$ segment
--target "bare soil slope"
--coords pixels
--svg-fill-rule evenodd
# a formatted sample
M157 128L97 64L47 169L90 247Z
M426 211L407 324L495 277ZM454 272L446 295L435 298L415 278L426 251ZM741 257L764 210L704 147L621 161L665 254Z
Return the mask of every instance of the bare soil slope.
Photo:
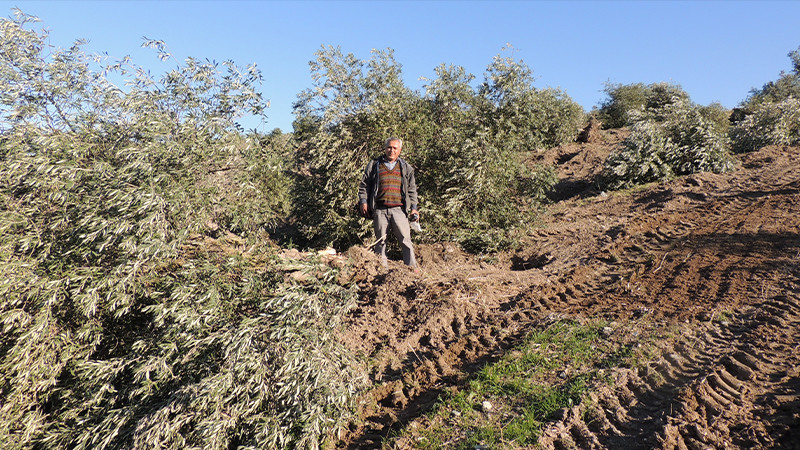
M351 316L341 339L347 347L376 361L369 371L375 387L360 399L363 423L353 426L341 445L348 448L379 448L387 435L422 417L443 390L459 385L469 374L509 349L532 328L557 318L602 318L616 322L645 317L642 327L672 327L680 338L662 342L654 362L641 369L612 369L613 385L600 387L593 392L591 406L577 405L548 426L539 444L546 448L800 448L800 166L800 147L770 147L742 156L740 169L728 174L698 174L630 192L608 194L595 191L592 180L610 149L624 137L624 130L602 131L602 139L555 148L537 157L557 165L561 178L549 214L532 227L522 249L499 257L490 264L447 244L418 246L423 274L415 274L393 261L387 274L366 249L352 249L363 294L359 307ZM628 339L635 339L638 330L623 330ZM391 445L403 448L407 443L395 441Z

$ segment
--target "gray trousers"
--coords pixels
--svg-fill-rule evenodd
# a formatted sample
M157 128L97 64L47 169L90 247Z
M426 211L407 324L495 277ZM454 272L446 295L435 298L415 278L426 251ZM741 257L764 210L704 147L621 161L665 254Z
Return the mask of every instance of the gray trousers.
M373 213L373 224L375 236L378 240L374 247L375 254L379 255L383 264L387 266L386 245L387 233L389 225L392 227L393 233L400 243L403 254L403 260L406 265L413 267L417 267L411 236L410 226L407 217L400 207L392 207L394 208L376 209Z

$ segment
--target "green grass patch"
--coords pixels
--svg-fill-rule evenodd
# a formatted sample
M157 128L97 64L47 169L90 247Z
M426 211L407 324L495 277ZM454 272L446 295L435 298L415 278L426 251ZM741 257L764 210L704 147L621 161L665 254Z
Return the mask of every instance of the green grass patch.
M428 449L446 448L471 449L482 446L489 448L512 448L533 445L537 442L543 426L557 411L580 403L594 382L601 380L603 368L619 365L632 354L630 349L619 345L604 337L602 331L607 324L601 321L583 323L560 321L531 333L523 343L496 362L485 366L468 381L463 389L448 394L427 418L430 426L405 432L417 448Z

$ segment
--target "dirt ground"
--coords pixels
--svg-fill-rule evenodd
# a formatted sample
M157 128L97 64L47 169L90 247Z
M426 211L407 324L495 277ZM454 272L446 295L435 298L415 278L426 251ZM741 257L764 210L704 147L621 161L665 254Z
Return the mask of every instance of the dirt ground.
M366 249L352 248L349 255L358 262L353 272L363 288L359 306L349 317L341 341L351 350L374 360L369 375L375 388L360 398L361 423L353 425L340 444L345 448L407 447L404 441L383 439L421 419L442 392L457 385L477 369L507 351L531 329L556 318L605 319L612 323L642 323L643 330L619 329L630 340L655 328L674 329L677 337L659 342L654 360L641 369L614 368L608 373L615 382L592 391L591 402L574 406L548 424L538 445L544 448L800 448L800 174L800 148L771 146L741 157L739 170L726 174L698 174L624 193L597 192L593 180L608 152L625 137L625 130L605 130L588 142L565 145L536 156L539 161L556 164L561 177L547 215L531 227L521 249L488 260L465 254L451 244L420 245L416 248L423 272L416 275L394 260L386 273Z

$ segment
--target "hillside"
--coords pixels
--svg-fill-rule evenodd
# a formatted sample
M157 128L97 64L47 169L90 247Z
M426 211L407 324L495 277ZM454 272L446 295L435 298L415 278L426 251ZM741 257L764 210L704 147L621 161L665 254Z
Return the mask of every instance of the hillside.
M477 258L447 244L417 246L423 274L413 274L395 260L385 273L365 248L351 249L362 294L357 309L349 315L340 339L349 349L374 361L368 372L373 388L359 398L362 423L352 425L339 444L342 448L412 448L424 440L417 431L433 425L428 415L442 394L460 389L480 368L512 350L531 330L541 329L558 320L605 320L604 337L619 348L649 347L649 358L636 365L619 365L601 369L606 382L596 384L585 401L551 416L537 445L547 448L798 448L800 441L800 170L800 148L771 146L742 156L739 169L727 174L702 173L631 191L607 193L595 191L591 181L609 150L625 136L623 130L606 130L595 143L565 145L538 155L536 159L557 164L560 181L548 213L532 227L518 249L492 258Z
M392 49L375 50L366 61L333 46L323 46L310 64L312 85L298 95L292 133L244 131L240 118L267 119L259 67L194 58L175 59L163 40L143 41L167 66L151 71L129 59L86 53L85 40L60 49L35 17L18 10L0 22L0 315L0 446L3 450L127 448L339 448L508 449L541 447L798 447L797 317L798 313L797 154L800 147L800 51L789 53L795 69L752 93L734 116L719 104L697 105L678 84L606 85L608 97L586 128L587 112L561 89L534 87L533 70L506 47L490 61L481 82L461 66L442 64L423 90L408 88ZM367 247L373 230L353 209L363 168L392 134L404 137L404 154L415 167L425 235L417 237L421 273L410 271L396 259L386 271ZM600 121L631 130L600 130ZM677 174L699 174L656 184Z

